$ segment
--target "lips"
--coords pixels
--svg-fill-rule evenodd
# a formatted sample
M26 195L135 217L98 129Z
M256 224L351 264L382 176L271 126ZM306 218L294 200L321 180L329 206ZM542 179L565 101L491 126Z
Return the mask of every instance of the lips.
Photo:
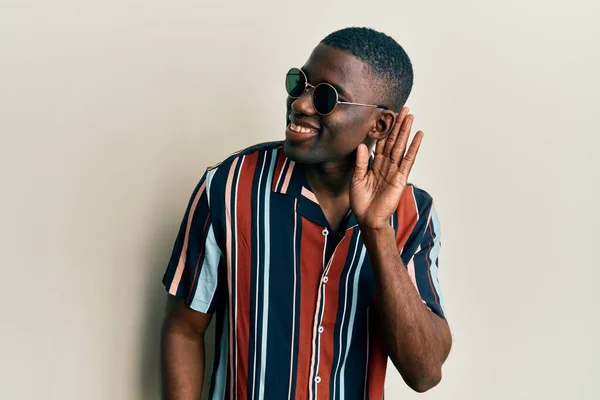
M311 128L290 122L289 127L289 129L297 133L305 133L307 134L312 133L316 133L317 131L316 129L312 128Z
M290 122L286 130L286 139L291 142L300 143L309 140L318 135L318 131L317 130L298 125L292 122Z
M288 121L296 127L302 128L306 129L303 131L306 133L308 132L305 130L310 130L318 132L320 131L319 125L315 124L310 121L299 117L299 116L292 112L288 116ZM299 129L295 128L296 131L301 132L302 132L302 129Z

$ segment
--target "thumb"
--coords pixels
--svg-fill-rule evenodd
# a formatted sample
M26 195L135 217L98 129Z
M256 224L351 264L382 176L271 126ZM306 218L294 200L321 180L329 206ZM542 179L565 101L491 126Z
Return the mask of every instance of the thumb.
M358 147L356 151L356 162L354 174L354 178L358 180L362 180L367 175L368 169L368 164L369 158L368 153L368 149L366 145L361 143Z

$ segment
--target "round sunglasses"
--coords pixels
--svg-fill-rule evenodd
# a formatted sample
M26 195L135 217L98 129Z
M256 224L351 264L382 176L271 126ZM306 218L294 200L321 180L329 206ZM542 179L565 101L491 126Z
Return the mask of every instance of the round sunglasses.
M313 86L309 83L305 74L301 69L295 68L291 68L286 75L285 84L287 93L291 98L296 99L300 97L307 89L311 88L313 89L311 98L316 112L321 115L328 115L332 113L338 104L343 104L388 109L388 107L381 105L377 105L340 101L338 92L331 84L323 82Z

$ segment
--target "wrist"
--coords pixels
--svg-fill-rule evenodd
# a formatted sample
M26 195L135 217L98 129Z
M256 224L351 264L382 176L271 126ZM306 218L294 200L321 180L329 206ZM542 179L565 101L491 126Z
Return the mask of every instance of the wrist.
M391 233L395 236L394 228L388 223L385 224L378 225L372 226L365 225L363 224L359 224L359 227L364 237L365 236L374 237L378 237L387 235Z

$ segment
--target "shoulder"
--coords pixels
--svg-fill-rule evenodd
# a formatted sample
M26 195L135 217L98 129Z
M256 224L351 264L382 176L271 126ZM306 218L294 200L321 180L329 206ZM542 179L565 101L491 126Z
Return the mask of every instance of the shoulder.
M434 201L432 195L426 190L415 185L416 184L409 183L408 187L409 186L415 199L416 203L419 208L425 207L429 207L433 206Z
M398 211L406 213L408 210L420 217L425 215L429 215L433 210L434 202L432 195L427 191L419 187L412 183L409 183L405 188L398 206Z
M243 158L247 156L254 155L262 155L265 153L275 151L281 149L283 142L281 141L274 141L272 142L268 142L260 143L253 145L249 147L243 148L236 151L231 154L223 160L212 166L208 167L208 171L221 168L224 169L229 169L231 165L238 162Z
M244 148L238 150L231 154L221 161L207 168L206 173L207 180L210 180L210 186L216 189L220 188L223 189L227 181L231 179L231 172L239 169L242 162L247 166L252 165L250 168L257 168L257 160L261 160L270 155L277 157L282 150L283 141L273 141L260 143ZM250 174L245 176L254 176L253 171L250 171Z

